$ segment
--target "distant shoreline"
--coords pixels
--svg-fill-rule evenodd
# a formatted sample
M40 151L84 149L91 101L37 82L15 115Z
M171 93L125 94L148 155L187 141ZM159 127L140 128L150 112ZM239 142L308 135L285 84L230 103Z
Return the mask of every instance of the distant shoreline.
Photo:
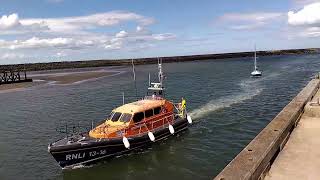
M0 65L0 70L17 69L24 69L27 71L33 71L50 70L59 69L82 68L94 67L117 66L123 66L131 64L131 59L120 59L116 60L112 59L107 59L103 60L97 60L75 61L52 62L44 63L17 64L13 65ZM164 63L179 62L183 62L201 60L209 60L234 58L249 57L253 57L253 52L238 52L234 53L208 54L196 55L178 56L164 57L160 57ZM306 49L293 49L283 50L261 51L257 51L257 55L260 56L285 55L310 54L316 54L320 53L320 48L310 48ZM150 58L144 58L134 59L134 63L137 65L148 64L153 64L157 63L158 57L152 57Z

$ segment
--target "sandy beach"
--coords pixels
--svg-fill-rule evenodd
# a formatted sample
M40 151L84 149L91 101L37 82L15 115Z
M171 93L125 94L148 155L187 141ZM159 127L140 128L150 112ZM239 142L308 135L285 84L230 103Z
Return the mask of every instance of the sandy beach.
M22 90L27 88L43 84L58 85L67 85L78 84L87 81L95 80L101 78L113 75L119 74L122 72L120 71L109 70L99 69L95 69L91 70L86 68L85 69L69 70L51 71L31 72L28 76L28 77L33 79L33 82L18 83L12 84L4 84L0 85L0 93L6 92L10 92Z
M63 85L76 83L80 83L84 81L91 80L95 79L112 75L113 75L119 72L98 71L85 71L83 72L77 72L63 73L45 74L37 75L33 75L32 78L33 79L37 81L49 82L53 82L53 84L58 84Z
M35 85L39 83L33 82L25 82L23 83L8 84L4 84L0 85L0 93L6 92L10 92L15 91L22 90L24 89Z

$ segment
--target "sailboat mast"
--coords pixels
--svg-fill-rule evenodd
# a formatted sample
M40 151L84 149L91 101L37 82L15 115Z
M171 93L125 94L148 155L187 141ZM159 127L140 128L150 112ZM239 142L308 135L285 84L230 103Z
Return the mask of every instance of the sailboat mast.
M136 99L138 97L137 92L136 81L136 77L134 63L133 58L131 62L132 62L132 68L133 74L134 84Z
M159 82L162 87L163 84L163 79L162 64L162 59L159 59L158 57L158 67L159 71L158 74Z
M254 70L257 70L257 66L256 57L256 45L255 45L254 58Z

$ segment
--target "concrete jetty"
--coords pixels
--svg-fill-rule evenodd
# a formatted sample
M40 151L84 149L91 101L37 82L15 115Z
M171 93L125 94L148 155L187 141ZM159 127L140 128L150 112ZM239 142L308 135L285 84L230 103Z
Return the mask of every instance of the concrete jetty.
M313 180L320 179L320 91L318 91L311 101L305 106L304 111L299 122L297 126L292 133L287 143L283 149L275 160L265 178L267 180L299 180L304 179Z
M275 179L319 179L320 175L319 166L320 168L320 93L319 88L320 82L319 77L311 80L303 90L286 106L237 156L213 179L218 180L236 180Z

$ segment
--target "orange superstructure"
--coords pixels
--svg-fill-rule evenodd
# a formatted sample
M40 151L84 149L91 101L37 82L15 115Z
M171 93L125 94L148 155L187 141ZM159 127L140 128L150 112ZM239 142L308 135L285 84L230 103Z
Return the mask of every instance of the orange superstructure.
M173 120L174 106L172 103L160 97L150 97L145 99L123 105L113 110L105 122L99 125L95 128L90 131L89 135L94 138L115 138L124 136L124 135L129 137L140 133L144 133L148 131L163 125Z

